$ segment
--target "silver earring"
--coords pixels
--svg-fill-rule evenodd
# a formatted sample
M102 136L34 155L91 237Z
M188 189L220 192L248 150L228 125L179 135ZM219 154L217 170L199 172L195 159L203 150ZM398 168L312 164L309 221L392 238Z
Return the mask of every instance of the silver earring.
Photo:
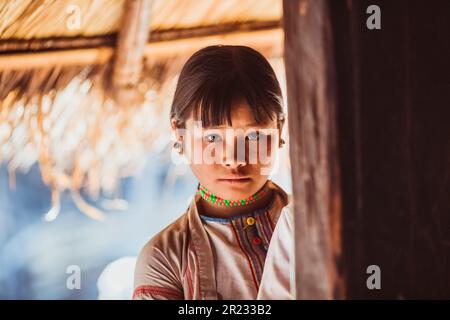
M177 150L179 152L177 153L182 153L182 143L180 141L176 141L173 145L173 148Z

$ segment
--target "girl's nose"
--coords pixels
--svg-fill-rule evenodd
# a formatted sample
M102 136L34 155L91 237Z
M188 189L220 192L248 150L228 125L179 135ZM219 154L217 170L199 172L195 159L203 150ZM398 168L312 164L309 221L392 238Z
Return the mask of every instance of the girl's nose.
M234 169L241 167L246 165L246 161L232 161L226 160L224 164L229 168Z
M245 144L241 146L236 140L228 142L226 142L226 149L224 153L224 157L223 164L228 167L231 168L236 168L247 165L246 156L246 149ZM238 148L242 148L242 150L238 150Z

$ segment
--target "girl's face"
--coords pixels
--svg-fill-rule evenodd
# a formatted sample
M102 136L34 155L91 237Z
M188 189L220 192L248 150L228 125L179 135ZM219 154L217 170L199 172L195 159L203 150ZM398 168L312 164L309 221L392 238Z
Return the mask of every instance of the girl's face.
M186 121L185 132L180 136L180 129L175 130L177 137L182 141L184 153L194 174L201 184L215 194L225 199L236 200L248 197L259 191L265 184L275 161L276 153L279 146L280 133L278 129L277 120L274 119L262 124L257 124L246 101L235 102L232 108L231 117L232 124L206 128L201 126L201 122L193 120L193 116Z

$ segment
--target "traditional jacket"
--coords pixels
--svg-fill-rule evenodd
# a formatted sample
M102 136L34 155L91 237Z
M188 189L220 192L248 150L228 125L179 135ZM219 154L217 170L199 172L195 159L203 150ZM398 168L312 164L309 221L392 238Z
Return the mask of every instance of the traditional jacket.
M226 218L213 218L200 215L197 210L197 204L201 196L197 192L186 213L155 236L144 246L139 255L135 271L135 287L133 299L256 299L264 266L266 255L275 225L281 212L288 202L287 194L273 182L268 181L268 187L274 191L271 203L265 209Z

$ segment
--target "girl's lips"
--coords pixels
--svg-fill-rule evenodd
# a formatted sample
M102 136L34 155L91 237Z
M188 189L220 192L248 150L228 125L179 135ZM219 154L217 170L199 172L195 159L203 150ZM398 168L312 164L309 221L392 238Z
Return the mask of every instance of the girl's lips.
M221 182L237 184L247 183L251 181L251 179L249 178L225 178L223 179L218 179L219 182Z

